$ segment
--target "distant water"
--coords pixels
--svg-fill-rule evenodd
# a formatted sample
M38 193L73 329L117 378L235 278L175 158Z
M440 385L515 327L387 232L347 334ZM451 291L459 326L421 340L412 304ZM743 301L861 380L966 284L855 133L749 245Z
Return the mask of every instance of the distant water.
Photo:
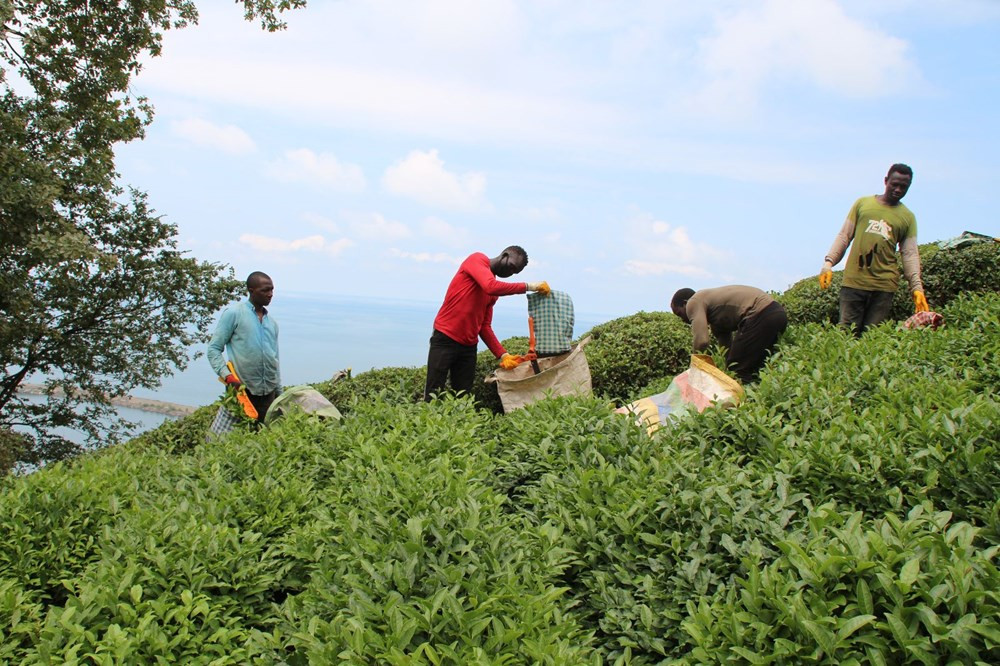
M136 425L135 434L157 427L172 417L162 414L150 412L124 407L116 407L117 412L123 417ZM78 431L62 427L54 429L53 433L77 443L83 443L83 435ZM45 400L44 396L27 395L23 398L30 403L39 404L44 404ZM15 430L24 430L23 428L15 427Z

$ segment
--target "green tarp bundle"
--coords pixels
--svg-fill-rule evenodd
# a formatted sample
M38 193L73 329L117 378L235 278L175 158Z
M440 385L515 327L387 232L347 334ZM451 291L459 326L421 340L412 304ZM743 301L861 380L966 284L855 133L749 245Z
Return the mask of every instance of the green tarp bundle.
M281 416L297 409L314 416L325 419L340 420L342 416L338 409L318 391L310 385L299 385L288 388L279 395L270 406L265 417L265 423L269 424Z
M995 238L988 235L968 231L964 231L960 236L950 239L937 242L940 249L957 249L978 243L985 242L991 242L1000 241L1000 238Z

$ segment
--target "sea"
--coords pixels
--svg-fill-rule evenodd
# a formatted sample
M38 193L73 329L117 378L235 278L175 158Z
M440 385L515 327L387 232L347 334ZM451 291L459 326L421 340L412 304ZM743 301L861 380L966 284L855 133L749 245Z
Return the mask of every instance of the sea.
M282 384L286 386L324 381L341 370L350 368L353 376L372 369L388 367L419 367L425 365L433 321L440 303L281 292L275 296L268 309L279 325L279 349ZM157 389L134 389L133 396L197 407L212 403L222 394L223 387L208 363L203 345L189 350L190 361L187 368L164 378ZM528 335L526 299L514 296L500 299L494 309L493 328L499 339ZM159 425L172 417L121 407L118 414L136 424L135 434ZM598 324L610 320L614 316L576 312L574 336L578 337ZM78 442L77 434L70 431L61 434ZM480 342L480 351L486 347Z

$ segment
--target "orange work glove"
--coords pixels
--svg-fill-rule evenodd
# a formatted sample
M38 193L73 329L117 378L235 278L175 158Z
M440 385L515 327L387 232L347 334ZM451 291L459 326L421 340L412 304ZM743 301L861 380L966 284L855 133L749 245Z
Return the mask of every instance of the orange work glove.
M929 306L923 291L914 291L912 295L915 308L915 312L925 312L929 311Z
M526 283L526 291L533 291L541 293L543 296L547 296L551 291L550 287L546 281L541 281L543 282Z
M243 385L236 375L230 372L223 380L224 384L231 385L237 387Z
M521 356L504 353L500 359L500 367L504 369L509 370L516 368L524 360Z
M818 278L820 287L825 290L831 285L833 276L832 271L832 265L829 261L825 261Z

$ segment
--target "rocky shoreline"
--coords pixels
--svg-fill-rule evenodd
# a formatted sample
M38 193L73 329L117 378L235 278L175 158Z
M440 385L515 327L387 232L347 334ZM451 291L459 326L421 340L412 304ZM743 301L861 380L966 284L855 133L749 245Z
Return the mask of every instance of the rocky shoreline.
M198 408L196 407L163 401L126 395L111 398L110 401L112 405L175 417L182 417L190 414ZM45 395L45 387L41 385L24 383L18 387L18 392L30 395Z

